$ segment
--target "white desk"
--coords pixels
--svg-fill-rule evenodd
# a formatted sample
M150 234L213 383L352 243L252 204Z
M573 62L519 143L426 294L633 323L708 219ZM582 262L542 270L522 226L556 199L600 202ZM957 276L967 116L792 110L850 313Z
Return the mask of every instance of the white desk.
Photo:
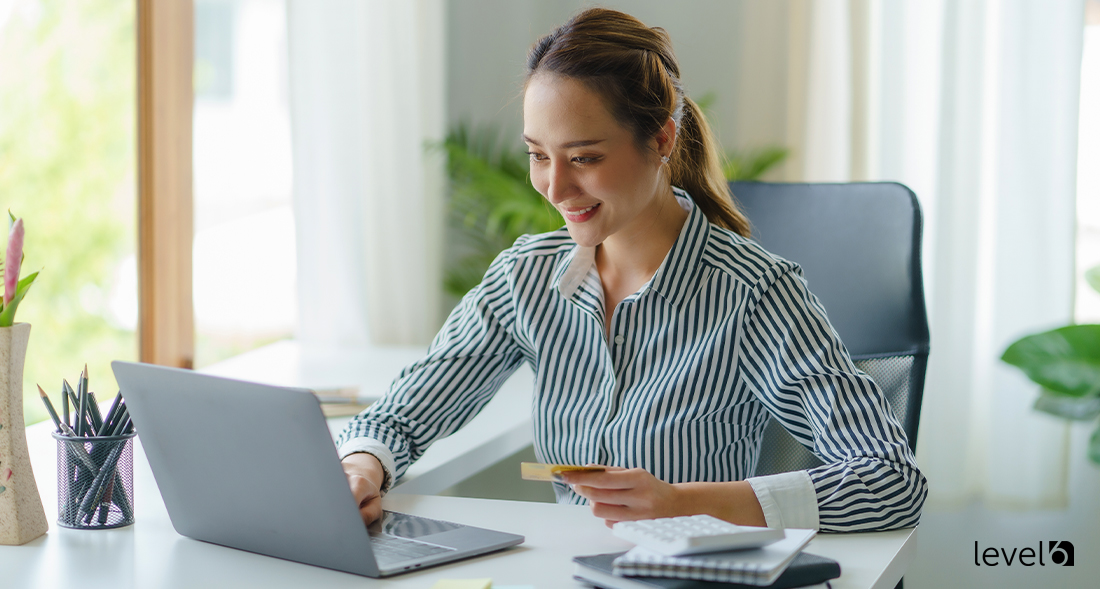
M135 526L111 530L71 530L56 525L55 443L45 422L27 429L34 470L51 526L47 535L20 547L0 546L0 587L49 589L243 587L380 587L427 588L440 578L491 578L498 584L530 584L538 589L579 588L572 578L572 556L628 549L630 545L613 537L603 524L583 507L548 504L410 495L388 495L385 508L522 534L528 539L523 545L497 553L383 580L375 580L212 545L179 536L172 527L140 444L135 445ZM839 560L844 574L833 587L893 589L912 557L916 542L915 529L871 534L821 535L810 544L809 551Z
M386 497L385 508L526 535L526 543L505 551L384 580L375 580L239 551L188 539L175 533L139 442L135 447L135 526L112 530L69 530L56 525L56 446L50 434L52 424L44 423L28 428L28 440L34 471L51 526L47 535L20 547L0 546L0 587L52 589L99 588L123 589L217 587L386 587L429 588L437 579L490 577L499 585L521 584L543 589L580 587L572 578L572 556L624 550L630 545L613 537L600 520L592 517L586 508L548 504L395 494ZM893 589L914 555L916 540L915 529L870 534L820 535L807 550L840 561L843 576L832 584L838 589L859 588ZM488 455L507 451L484 447L494 440L507 440L510 428L521 427L525 418L529 443L529 407L522 395L508 393L489 404L498 403L503 423L484 422L486 430L465 453L459 445L433 447L436 463L421 467L420 484L443 485L452 474L446 466L447 455L457 460L486 461ZM522 408L523 419L509 414ZM330 386L342 386L350 383L333 381ZM279 384L311 384L285 381Z

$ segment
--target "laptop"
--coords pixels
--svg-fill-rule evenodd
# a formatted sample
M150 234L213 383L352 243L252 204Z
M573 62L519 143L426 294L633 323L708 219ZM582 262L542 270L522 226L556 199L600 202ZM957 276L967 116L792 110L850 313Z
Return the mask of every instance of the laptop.
M379 522L364 526L316 396L307 390L262 385L147 364L114 361L112 367L176 532L194 539L284 559L370 577L382 577L491 552L524 542L523 536L388 511Z

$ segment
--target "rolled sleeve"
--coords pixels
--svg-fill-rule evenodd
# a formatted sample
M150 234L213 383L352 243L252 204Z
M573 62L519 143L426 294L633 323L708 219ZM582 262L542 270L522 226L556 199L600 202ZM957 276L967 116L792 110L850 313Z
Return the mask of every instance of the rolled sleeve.
M798 528L818 530L820 526L817 495L810 476L804 470L747 479L754 491L763 511L767 525L771 528Z

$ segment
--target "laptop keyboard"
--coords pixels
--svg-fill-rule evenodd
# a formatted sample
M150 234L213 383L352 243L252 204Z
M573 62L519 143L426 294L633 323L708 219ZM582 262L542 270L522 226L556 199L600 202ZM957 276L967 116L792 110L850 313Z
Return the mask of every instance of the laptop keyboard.
M370 536L371 546L378 563L392 563L406 560L422 558L436 554L454 551L454 548L446 547L384 534L378 534L372 533Z

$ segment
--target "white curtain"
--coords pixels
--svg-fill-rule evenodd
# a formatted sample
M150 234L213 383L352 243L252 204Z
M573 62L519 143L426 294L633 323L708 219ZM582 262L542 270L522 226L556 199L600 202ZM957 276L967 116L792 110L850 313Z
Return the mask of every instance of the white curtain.
M999 508L1061 507L1066 503L1068 426L1031 409L1038 388L998 359L1010 342L1023 335L1072 321L1077 124L1084 13L1084 0L903 1L899 0L792 0L748 4L745 22L786 22L786 30L764 41L787 72L787 84L775 96L755 98L754 106L770 102L785 110L783 118L771 115L773 137L784 137L794 153L783 172L784 179L800 181L898 180L915 189L925 213L924 254L925 287L930 311L932 345L917 457L930 480L932 505L959 504L978 499ZM774 79L774 58L743 66L741 84L767 89L756 81ZM744 47L743 55L756 56L762 49ZM760 129L745 125L759 137Z
M442 0L389 1L383 0L287 0L289 76L294 165L294 199L298 247L299 339L309 345L426 344L440 326L443 223L443 178L441 161L424 147L442 138L444 122L444 9Z

